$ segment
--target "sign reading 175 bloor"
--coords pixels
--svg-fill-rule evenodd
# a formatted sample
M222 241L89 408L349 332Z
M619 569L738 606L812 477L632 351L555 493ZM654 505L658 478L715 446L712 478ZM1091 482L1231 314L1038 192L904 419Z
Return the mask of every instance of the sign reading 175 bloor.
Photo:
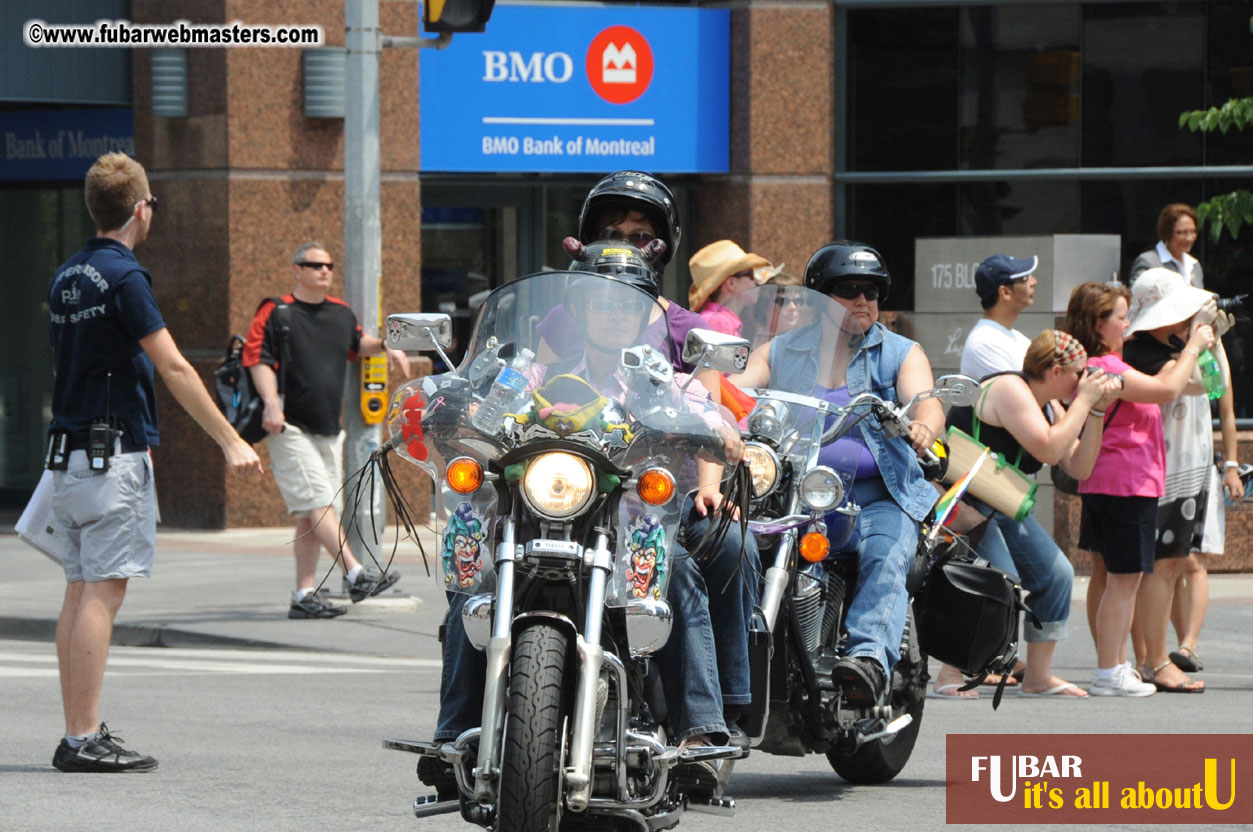
M472 172L600 172L628 167L664 172L726 172L728 168L729 110L729 10L622 5L535 5L498 3L484 34L458 34L445 50L420 50L421 167L425 171Z

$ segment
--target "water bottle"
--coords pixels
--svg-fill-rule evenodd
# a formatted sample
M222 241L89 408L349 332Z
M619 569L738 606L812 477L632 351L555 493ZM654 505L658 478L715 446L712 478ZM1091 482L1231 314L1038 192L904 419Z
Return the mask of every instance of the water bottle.
M496 377L486 398L479 406L471 420L475 428L485 433L493 435L499 431L504 420L505 413L510 412L527 387L527 380L522 371L531 363L535 353L523 348L510 364L502 368Z
M1219 399L1224 394L1226 389L1221 368L1216 358L1207 348L1201 352L1197 360L1207 397L1211 400Z

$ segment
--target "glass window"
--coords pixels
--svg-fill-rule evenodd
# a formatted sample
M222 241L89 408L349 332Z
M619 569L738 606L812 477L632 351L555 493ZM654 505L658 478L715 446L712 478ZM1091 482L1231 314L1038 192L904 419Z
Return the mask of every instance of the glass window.
M1201 4L1151 4L1101 4L1084 6L1083 43L1083 165L1088 166L1157 166L1196 165L1202 162L1202 141L1198 134L1178 128L1178 116L1184 110L1197 108L1204 95L1205 6Z
M1080 11L1078 5L1050 5L1046 6L975 6L962 8L960 23L960 94L961 167L973 169L1067 167L1079 164Z
M956 163L958 140L956 103L958 98L957 47L957 9L850 10L848 33L849 59L848 100L849 125L848 170L911 170L952 169Z
M1230 4L1216 4L1211 6L1208 28L1208 69L1206 73L1206 96L1203 104L1185 106L1185 110L1221 105L1231 98L1253 97L1253 34L1250 30L1250 19L1253 15L1253 6L1246 2ZM1246 127L1244 131L1232 130L1225 136L1220 133L1207 134L1204 138L1206 163L1213 165L1243 165L1253 163L1253 127Z
M953 236L959 233L956 225L958 190L954 184L856 185L849 188L849 200L852 207L849 237L872 246L881 253L892 277L892 288L881 309L909 310L914 308L914 242L916 237L931 236Z

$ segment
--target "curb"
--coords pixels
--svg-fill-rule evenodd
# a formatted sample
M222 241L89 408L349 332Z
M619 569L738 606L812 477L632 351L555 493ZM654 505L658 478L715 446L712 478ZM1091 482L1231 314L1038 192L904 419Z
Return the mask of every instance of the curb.
M115 623L111 641L112 646L165 647L213 647L313 651L319 649L306 646L261 640L203 633L173 627L158 625ZM0 616L0 638L29 641L55 642L57 619L6 617Z

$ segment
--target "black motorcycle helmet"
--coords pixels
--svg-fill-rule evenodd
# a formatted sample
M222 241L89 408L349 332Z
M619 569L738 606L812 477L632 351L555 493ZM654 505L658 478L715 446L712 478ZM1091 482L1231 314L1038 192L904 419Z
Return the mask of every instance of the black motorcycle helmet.
M843 240L830 243L817 250L811 257L805 269L803 281L806 287L827 295L834 284L845 280L858 279L870 280L879 286L881 300L886 297L891 285L890 276L881 256L876 250L863 243L852 241Z
M659 238L666 243L665 251L660 254L657 264L662 271L670 260L681 238L681 225L673 194L663 182L647 173L638 171L619 171L603 177L588 193L579 215L579 239L586 244L596 242L600 228L596 227L605 215L618 211L639 211L649 218Z
M654 240L641 249L627 242L614 240L600 241L585 245L571 237L562 242L573 259L569 269L606 275L642 289L654 298L660 296L660 285L652 264L657 261L665 246L660 240Z

